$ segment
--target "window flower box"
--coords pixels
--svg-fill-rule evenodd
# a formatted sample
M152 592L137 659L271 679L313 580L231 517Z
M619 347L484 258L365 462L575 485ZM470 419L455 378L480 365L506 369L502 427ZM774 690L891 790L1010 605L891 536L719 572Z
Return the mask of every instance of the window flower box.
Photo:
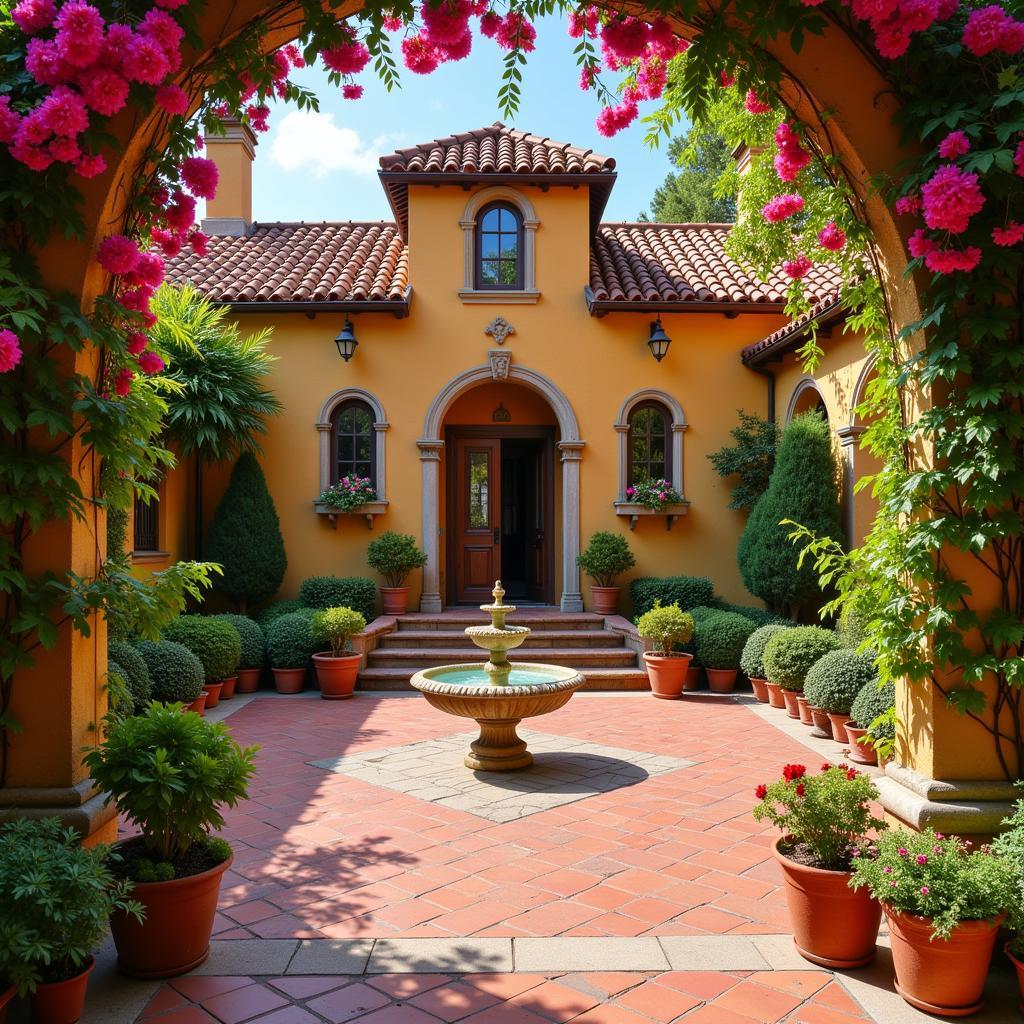
M664 517L666 524L666 529L670 531L676 519L686 515L690 502L684 499L678 502L668 503L654 510L638 503L624 500L614 502L615 515L628 517L630 530L635 530L637 523L641 517Z
M324 502L315 499L313 503L315 513L328 517L334 529L337 529L337 522L339 517L350 516L361 516L365 518L368 529L373 529L373 522L375 517L385 514L388 506L388 500L376 500L368 501L351 511L347 511L331 506Z

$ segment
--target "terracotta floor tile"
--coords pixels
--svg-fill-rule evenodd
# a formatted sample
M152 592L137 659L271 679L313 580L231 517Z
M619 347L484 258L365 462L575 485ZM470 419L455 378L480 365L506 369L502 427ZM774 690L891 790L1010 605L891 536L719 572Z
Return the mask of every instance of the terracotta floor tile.
M588 994L556 981L548 981L514 997L511 1002L538 1015L550 1020L562 1022L567 1021L592 1008L601 1001L599 997Z
M651 1024L650 1019L614 1003L605 1003L597 1006L573 1019L573 1024Z
M326 1018L334 1024L341 1024L388 1005L391 1001L389 996L361 982L356 982L345 987L310 1000L306 1004L308 1008Z
M281 1007L288 1005L288 1000L268 986L260 984L252 984L202 1000L201 1006L224 1024L238 1024Z
M320 1018L297 1005L290 1005L254 1019L253 1024L321 1024Z
M604 972L602 973L589 973L574 975L572 979L577 979L609 998L646 981L646 975L638 973L624 972Z
M544 983L546 979L543 975L522 973L497 973L493 974L477 974L467 975L464 980L471 985L502 1000L507 1000L519 994Z
M840 983L833 981L820 990L811 1001L815 1005L826 1007L853 1016L861 1016L863 1012L861 1008Z
M644 1014L663 1024L667 1024L700 1004L700 999L680 990L661 985L653 980L616 997L615 1001L618 1005Z
M188 1005L188 1001L181 995L168 985L163 985L148 1003L143 1013L143 1019Z
M408 1003L446 1022L457 1021L501 1002L500 998L460 981L443 984L408 1000Z
M196 1006L192 1005L187 1005L162 1014L158 1017L148 1018L154 1022L158 1021L162 1024L216 1024L217 1019Z
M701 1000L711 1001L740 982L741 978L735 975L722 972L681 971L662 974L657 979L659 984L680 990L696 997Z
M396 1000L406 1000L443 984L449 983L453 980L449 975L441 974L384 974L366 977L365 982Z
M244 976L185 976L171 980L169 984L187 999L193 1002L200 1002L226 992L241 988L252 983L252 979Z
M827 985L831 983L831 976L818 971L790 971L756 972L750 976L749 981L785 992L804 1000L809 998Z
M781 1020L804 1001L801 997L746 980L726 992L715 1001L715 1005L749 1017L755 1020L771 1024Z
M305 1000L340 987L349 983L351 979L345 976L290 976L269 979L269 984L293 999Z
M858 1024L867 1019L865 1015L859 1015L854 1016L823 1006L812 1003L801 1007L787 1020L787 1024L838 1024Z

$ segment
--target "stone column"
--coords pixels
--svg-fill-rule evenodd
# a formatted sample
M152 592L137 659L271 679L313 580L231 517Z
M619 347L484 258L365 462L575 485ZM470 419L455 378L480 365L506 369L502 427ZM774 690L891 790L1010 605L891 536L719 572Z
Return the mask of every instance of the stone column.
M584 611L580 588L580 575L576 560L580 550L580 464L585 441L562 441L557 444L561 454L563 494L562 498L563 538L563 590L559 607L564 612L580 612Z
M855 465L855 458L860 439L866 428L862 426L851 426L840 427L836 432L842 449L842 465L843 509L846 538L851 546L862 540L856 536L855 499L856 470Z
M439 541L440 463L444 442L438 439L421 439L416 442L420 452L422 476L422 546L428 558L422 572L422 591L419 611L426 613L438 613L442 611L442 599L440 591L440 545Z

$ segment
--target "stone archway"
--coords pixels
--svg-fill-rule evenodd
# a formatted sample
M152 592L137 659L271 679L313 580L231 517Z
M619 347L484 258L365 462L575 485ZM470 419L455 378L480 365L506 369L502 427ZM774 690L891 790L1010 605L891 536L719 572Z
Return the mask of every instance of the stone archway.
M545 399L555 414L559 429L558 451L560 455L562 490L562 592L559 602L561 610L567 612L583 612L579 569L575 561L580 549L580 464L585 441L580 440L578 422L570 402L561 389L544 374L512 363L510 351L502 350L493 353L490 362L466 370L450 380L436 395L426 413L422 435L417 441L422 466L422 544L428 560L423 569L423 587L420 612L436 613L442 611L443 603L440 586L440 480L441 456L444 446L442 433L445 414L457 398L483 383L499 380L522 384Z

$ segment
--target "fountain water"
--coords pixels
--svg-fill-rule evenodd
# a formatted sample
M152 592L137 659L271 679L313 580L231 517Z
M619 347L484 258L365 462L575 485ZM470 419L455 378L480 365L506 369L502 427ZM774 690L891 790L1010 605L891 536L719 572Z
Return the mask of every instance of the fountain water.
M522 719L550 713L565 705L574 691L584 684L583 676L571 668L547 664L511 665L507 652L521 645L530 633L529 627L505 625L505 617L516 610L516 606L503 604L504 592L499 579L493 591L494 603L480 607L491 616L491 624L468 627L465 631L475 645L490 652L487 663L449 665L420 671L412 677L411 684L422 693L431 705L447 713L476 720L481 731L464 760L467 767L481 771L507 771L529 766L534 762L525 742L517 735L516 728Z

